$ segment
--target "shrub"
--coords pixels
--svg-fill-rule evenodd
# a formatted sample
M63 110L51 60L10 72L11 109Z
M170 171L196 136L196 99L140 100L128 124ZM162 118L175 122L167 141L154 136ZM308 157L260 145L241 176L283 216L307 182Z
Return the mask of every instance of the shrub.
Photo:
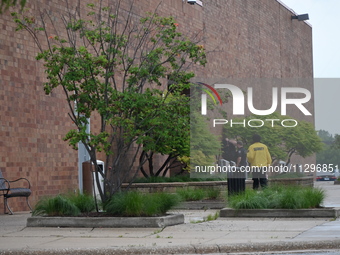
M283 193L282 191L281 195L276 197L277 199L278 197L278 208L283 209L298 209L302 208L302 203L301 192L299 192L296 188L288 187L287 188Z
M311 188L306 188L306 189L302 191L303 203L303 207L306 208L311 208L320 207L320 206L325 198L325 191L319 188L313 188L309 187Z
M220 190L212 188L205 189L199 188L193 188L190 187L186 188L182 188L177 190L177 195L178 193L182 200L187 201L195 201L205 199L217 199L220 195Z
M144 209L145 213L148 216L159 215L163 215L170 209L178 204L180 200L179 196L175 194L161 193L153 193L151 194L146 194L144 199L145 199Z
M93 197L89 195L77 193L70 193L66 195L58 195L54 197L45 198L39 201L36 206L33 212L33 215L62 216L77 216L82 213L86 213L91 212L95 210L95 202Z
M107 212L116 215L120 214L128 216L141 216L142 212L143 200L143 198L141 194L137 192L127 192L125 193L121 192L123 193L118 193L112 196L111 198L104 208Z
M166 213L171 208L179 203L179 198L176 194L159 193L143 194L139 192L133 191L131 192L123 192L113 195L105 206L106 212L114 215L127 216L151 216L162 215Z
M292 209L313 208L320 207L320 205L323 201L325 196L324 191L318 188L307 187L299 186L273 186L267 188L262 191L251 190L247 189L244 193L237 194L229 197L228 205L235 209Z
M73 204L70 200L61 195L58 195L58 196L50 198L46 198L39 201L35 207L35 208L32 213L33 216L41 215L54 216L76 216L80 214L80 211L78 207Z
M267 198L264 199L261 195L253 190L246 189L245 192L236 194L229 197L228 203L232 208L239 209L263 209L268 207L269 202Z
M204 189L186 188L180 188L182 189L178 189L177 192L182 199L182 200L187 201L195 201L204 199L206 197L206 193Z
M111 197L108 203L105 204L105 209L108 214L123 216L149 216L164 215L167 211L180 202L180 197L176 194L159 193L145 194L137 192L121 192L123 193L118 193ZM67 195L59 195L55 197L47 198L40 200L37 204L32 214L35 216L39 215L56 216L77 216L83 213L89 213L95 209L95 204L92 196L81 194L69 194Z
M67 197L74 205L78 207L81 213L86 213L94 211L96 207L95 202L95 201L92 195L82 194L78 192L79 193L74 194L74 193L67 195Z
M218 189L210 188L206 190L206 197L209 199L213 199L213 200L218 198L220 195L221 191Z

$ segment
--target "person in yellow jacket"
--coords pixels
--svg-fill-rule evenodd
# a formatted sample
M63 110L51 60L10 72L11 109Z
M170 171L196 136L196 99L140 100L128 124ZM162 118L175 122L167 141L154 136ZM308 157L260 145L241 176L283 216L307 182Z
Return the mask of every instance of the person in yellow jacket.
M253 144L248 148L247 157L248 162L252 169L253 189L258 189L260 184L262 188L263 188L267 186L267 175L266 171L264 171L272 162L271 156L268 149L266 145L260 142L261 138L258 134L254 134L256 135L253 135Z

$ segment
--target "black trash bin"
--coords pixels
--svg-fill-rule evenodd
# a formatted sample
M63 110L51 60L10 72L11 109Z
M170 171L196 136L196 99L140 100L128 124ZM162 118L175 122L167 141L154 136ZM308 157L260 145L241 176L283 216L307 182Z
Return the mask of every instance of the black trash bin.
M245 191L245 186L246 174L245 172L241 172L239 167L231 167L227 174L228 188L228 196L237 194Z

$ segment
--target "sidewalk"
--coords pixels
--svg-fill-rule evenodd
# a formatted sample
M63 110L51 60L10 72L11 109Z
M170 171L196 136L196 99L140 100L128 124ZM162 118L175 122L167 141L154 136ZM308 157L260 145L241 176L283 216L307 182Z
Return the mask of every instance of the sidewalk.
M178 213L185 213L185 224L168 227L163 229L153 228L142 229L130 228L113 229L109 228L26 228L26 220L30 213L16 213L12 215L0 215L0 254L121 254L198 254L236 252L250 252L311 249L340 249L340 219L324 219L319 218L309 219L292 219L264 218L259 219L243 218L219 218L213 221L200 223L206 216L215 214L216 210L208 210L206 211L174 211ZM340 185L333 185L333 182L320 182L315 184L326 189L327 195L324 206L340 207Z

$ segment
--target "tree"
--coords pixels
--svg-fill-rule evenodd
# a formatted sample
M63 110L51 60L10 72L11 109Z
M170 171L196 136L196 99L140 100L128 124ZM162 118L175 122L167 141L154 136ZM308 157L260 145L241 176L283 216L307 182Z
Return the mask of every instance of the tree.
M140 162L147 161L148 172L144 169L144 165L141 165L141 171L145 177L162 175L165 176L169 169L180 165L182 161L178 157L189 157L190 135L190 108L188 102L189 98L185 95L177 94L173 90L165 103L166 108L162 112L162 114L153 119L151 124L154 128L148 130L150 124L146 124L144 127L147 131L144 138L143 146L143 150L140 157ZM163 163L158 169L154 169L154 164L153 164L156 153L167 156Z
M222 153L222 141L221 136L216 134L210 130L209 123L210 118L201 114L201 99L202 93L209 93L209 91L205 90L205 87L210 85L199 82L190 86L190 166L191 176L199 178L201 174L194 175L196 167L214 166ZM216 106L217 104L212 95L211 100L207 100L207 108L212 115L227 118L227 112L222 107ZM216 90L223 102L227 102L231 94L223 90Z
M17 5L18 0L1 0L0 7L0 14L9 9L9 7ZM26 4L26 1L28 0L20 0L20 3L19 3L22 9L23 9Z
M318 133L318 135L322 141L323 143L328 144L332 144L334 142L334 138L333 135L331 135L328 131L324 130L320 130L316 133Z
M194 63L204 65L206 61L204 48L177 31L178 25L172 17L160 17L155 12L139 19L133 13L133 4L126 10L127 1L117 0L110 2L110 7L103 6L100 0L98 5L88 4L89 12L84 20L79 7L68 7L69 11L61 16L64 26L64 31L54 30L52 19L46 11L35 17L12 13L19 30L24 29L31 34L40 50L37 59L43 61L48 80L44 85L45 93L50 94L57 86L62 88L70 110L69 115L76 128L68 132L65 139L76 149L79 142L83 143L89 154L95 169L96 182L102 201L107 201L111 195L120 190L122 183L133 179L142 168L146 161L150 160L150 154L160 153L174 156L188 153L181 147L186 141L187 131L184 127L188 124L189 99L180 93L190 86L189 81L195 74L186 70ZM99 116L100 130L87 131L89 119L95 115ZM97 155L100 151L106 154L105 175L97 165ZM173 84L170 90L166 90L164 85L170 76ZM106 191L102 190L98 175L103 175ZM42 42L40 34L44 35L46 43Z
M316 163L321 165L325 164L329 165L333 165L334 168L340 165L340 156L339 158L340 153L340 149L337 145L337 142L336 137L340 137L336 134L334 137L327 131L323 130L319 130L318 132L318 136L319 136L323 143L323 150L317 153L316 158Z
M340 135L336 134L335 133L333 144L333 148L340 149Z
M259 126L263 123L263 127L252 127L248 126L244 127L237 125L225 128L226 136L242 140L246 145L250 145L252 141L252 137L255 132L262 137L262 142L267 145L273 159L274 160L286 160L286 164L290 163L291 156L294 154L306 157L322 150L322 143L311 123L296 120L297 124L296 127L294 122L289 123L286 121L283 126L282 121L286 119L293 119L288 116L283 116L276 113L266 116L251 115L245 119L245 123L252 119L260 120L256 122L255 120L253 120L251 126ZM266 121L268 120L276 120L274 121ZM239 119L237 122L241 122Z
M190 155L190 159L191 171L196 166L206 166L213 165L216 161L217 157L221 152L221 139L217 136L211 133L208 126L205 118L200 113L196 112L192 112L191 117L190 147L191 151Z

